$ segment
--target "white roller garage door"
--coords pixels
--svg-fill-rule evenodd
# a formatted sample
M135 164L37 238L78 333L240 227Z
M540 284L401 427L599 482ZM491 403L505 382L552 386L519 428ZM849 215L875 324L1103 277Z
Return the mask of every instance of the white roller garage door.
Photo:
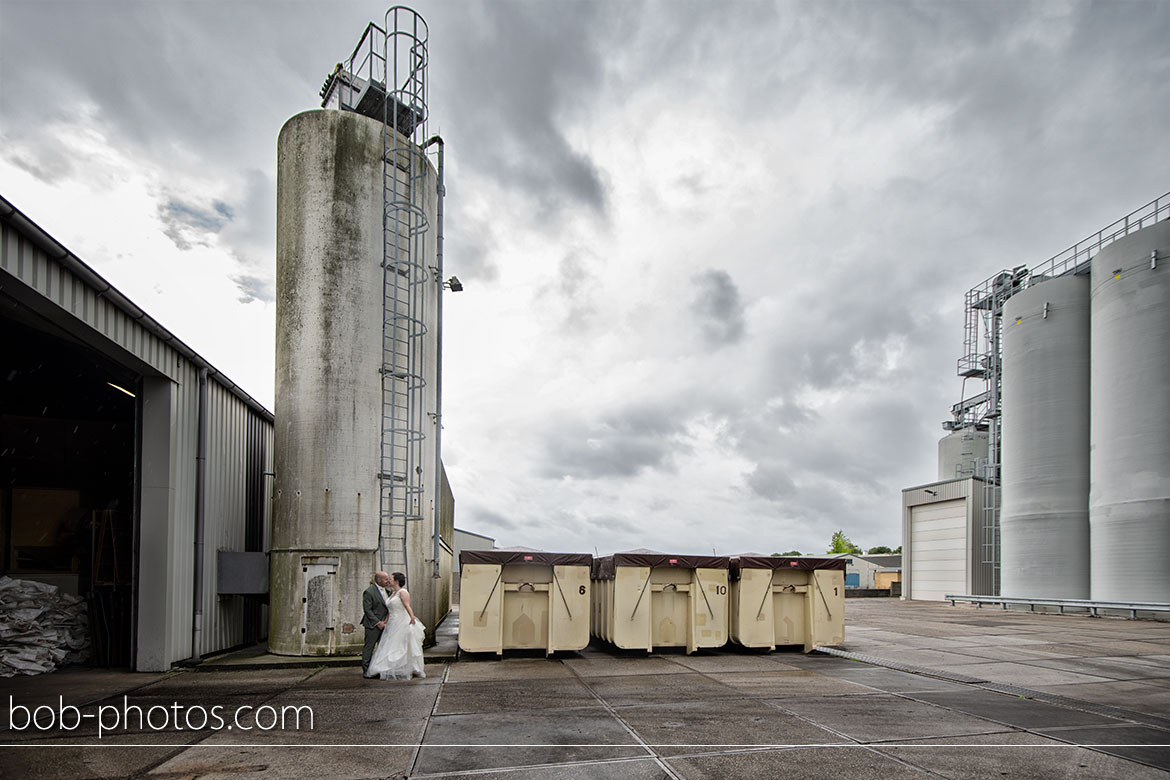
M966 530L966 499L955 499L911 508L911 545L910 598L918 600L942 600L946 594L961 594L966 592L967 535Z

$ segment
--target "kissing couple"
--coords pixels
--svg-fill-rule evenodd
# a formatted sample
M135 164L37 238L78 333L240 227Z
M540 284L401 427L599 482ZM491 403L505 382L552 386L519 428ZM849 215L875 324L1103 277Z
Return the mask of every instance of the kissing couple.
M399 571L389 575L379 570L373 574L373 584L363 592L363 615L362 624L365 628L365 641L362 658L363 675L368 678L409 680L412 676L425 677L422 647L425 629L421 622L417 621L410 605L410 595L406 588L406 576Z

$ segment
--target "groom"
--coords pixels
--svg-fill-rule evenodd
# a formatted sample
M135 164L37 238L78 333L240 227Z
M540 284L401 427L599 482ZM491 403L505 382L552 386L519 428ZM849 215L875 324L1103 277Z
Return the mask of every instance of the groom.
M365 629L365 639L362 657L362 663L363 675L366 675L372 656L388 617L388 610L385 604L385 590L389 585L389 576L383 571L374 572L374 584L370 585L363 593L363 617L361 623Z

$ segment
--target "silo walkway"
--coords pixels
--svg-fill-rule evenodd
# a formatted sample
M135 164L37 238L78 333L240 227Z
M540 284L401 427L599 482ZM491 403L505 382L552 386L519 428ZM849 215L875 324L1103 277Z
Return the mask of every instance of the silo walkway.
M427 678L403 682L366 681L355 668L289 668L147 674L71 669L35 678L0 679L0 699L23 706L70 704L91 715L100 706L123 712L222 707L223 724L158 728L136 722L98 734L95 720L64 730L41 719L42 729L0 722L0 766L6 775L25 778L328 777L332 780L379 778L514 780L710 780L735 777L883 778L1066 777L1133 779L1165 777L1170 765L1170 623L1036 615L886 599L858 599L848 604L845 652L870 662L824 653L746 651L732 647L686 655L680 651L627 652L596 644L579 653L469 657L426 665ZM299 707L301 722L276 722Z

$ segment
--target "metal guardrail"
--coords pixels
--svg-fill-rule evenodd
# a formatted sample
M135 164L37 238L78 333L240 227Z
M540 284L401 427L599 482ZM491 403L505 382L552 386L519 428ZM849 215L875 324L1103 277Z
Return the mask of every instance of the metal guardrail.
M968 294L975 301L983 300L999 285L1003 285L1011 275L1018 274L1022 280L1021 287L1030 286L1041 277L1050 277L1073 271L1081 270L1096 252L1118 239L1163 220L1170 219L1170 193L1169 191L1059 253L1032 267L1020 266L1011 271L1005 270L998 272L972 288Z
M954 606L959 601L975 603L980 609L983 604L999 604L1005 610L1011 605L1028 606L1033 613L1037 606L1057 607L1062 615L1066 608L1087 609L1094 616L1098 616L1098 610L1128 611L1131 618L1136 618L1138 612L1170 612L1170 603L1144 602L1117 602L1070 599L1028 598L971 595L948 594L943 597Z

